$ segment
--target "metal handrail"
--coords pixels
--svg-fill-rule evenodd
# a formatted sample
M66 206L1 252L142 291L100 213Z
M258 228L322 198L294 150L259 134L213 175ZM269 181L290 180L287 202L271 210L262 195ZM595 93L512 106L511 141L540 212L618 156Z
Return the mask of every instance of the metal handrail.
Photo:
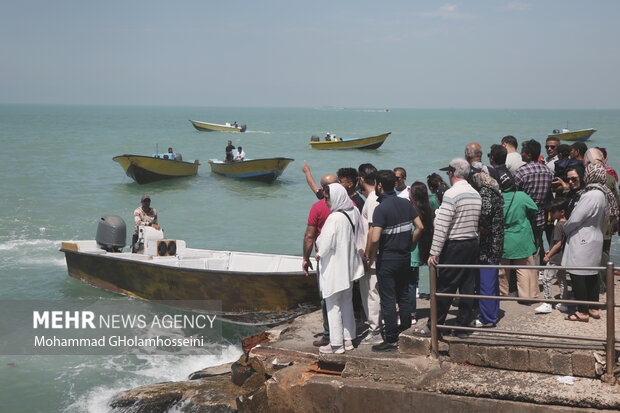
M602 376L603 381L613 383L615 379L614 371L615 361L615 343L620 342L615 337L615 291L614 263L610 261L605 267L588 267L552 266L554 270L566 270L607 271L607 297L605 303L587 301L544 299L496 296L486 296L462 294L437 293L437 273L440 268L503 269L549 269L549 266L488 265L456 264L438 264L429 268L430 293L431 348L432 354L437 358L439 354L438 335L438 329L466 331L479 331L479 329L469 327L437 325L437 297L455 297L481 299L488 299L502 301L542 302L557 303L563 303L606 307L607 313L606 338L584 337L532 332L494 329L484 331L490 333L567 339L572 340L604 342L606 346L606 360L607 372Z

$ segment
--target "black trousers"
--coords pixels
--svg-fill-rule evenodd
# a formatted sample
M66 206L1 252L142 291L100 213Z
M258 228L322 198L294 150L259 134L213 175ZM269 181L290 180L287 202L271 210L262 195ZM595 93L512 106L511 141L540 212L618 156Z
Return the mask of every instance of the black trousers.
M409 285L411 268L410 265L410 260L385 260L377 262L377 280L380 299L380 307L383 315L384 323L383 335L384 341L391 343L397 342L400 332L404 331L411 326L411 318L412 308L409 296ZM399 327L396 320L400 316L401 325ZM396 310L396 303L398 303L398 314Z
M544 245L543 243L544 225L537 226L533 224L532 227L535 242L536 250L534 257L534 265L545 265L544 261L543 261L545 253Z
M573 292L575 299L581 301L590 301L599 302L599 274L585 275L576 275L571 273L570 276L572 282ZM587 314L589 313L590 305L578 305L577 309L580 313ZM592 307L592 309L598 309L598 307Z
M477 269L455 268L457 269L440 269L437 281L437 293L456 293L457 288L461 294L474 294ZM479 243L478 239L469 239L471 240L447 241L439 257L439 264L477 264L479 255ZM461 326L468 326L472 318L474 300L470 299L460 298L458 314L456 320L456 325ZM453 298L437 297L437 325L444 325Z

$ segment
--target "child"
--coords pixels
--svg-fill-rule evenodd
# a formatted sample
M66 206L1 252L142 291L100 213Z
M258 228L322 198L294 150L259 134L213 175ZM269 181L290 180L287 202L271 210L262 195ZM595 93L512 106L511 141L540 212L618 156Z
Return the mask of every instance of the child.
M557 276L560 292L560 299L567 299L568 292L567 290L566 271L554 269L551 267L561 265L564 244L566 236L563 229L565 222L566 224L565 212L567 205L567 199L563 198L557 198L552 201L550 209L551 218L556 221L552 236L552 241L550 250L545 253L544 261L550 268L545 270L542 277L543 290L545 299L552 299L551 287L553 278ZM535 313L539 314L552 313L552 306L550 303L543 303L535 309ZM561 311L566 311L566 306L563 304L557 304L555 308Z

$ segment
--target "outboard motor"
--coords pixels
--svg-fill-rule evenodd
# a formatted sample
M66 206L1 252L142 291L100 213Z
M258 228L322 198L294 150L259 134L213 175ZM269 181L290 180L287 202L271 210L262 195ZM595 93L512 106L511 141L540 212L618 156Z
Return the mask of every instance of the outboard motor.
M310 140L312 141L310 142L318 142L320 141L320 137L315 135L312 135Z
M247 127L245 124L243 125L241 125L240 130L240 132L245 132Z
M553 134L559 134L562 132L558 129L554 129L553 132Z
M108 252L120 252L123 247L125 247L126 239L126 225L124 221L120 216L114 215L103 215L99 221L96 236L96 242L99 248L103 249Z

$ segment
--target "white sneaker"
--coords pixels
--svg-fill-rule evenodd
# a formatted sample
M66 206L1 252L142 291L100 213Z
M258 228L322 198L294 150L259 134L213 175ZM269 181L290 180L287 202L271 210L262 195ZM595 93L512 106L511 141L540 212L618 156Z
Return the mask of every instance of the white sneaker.
M556 303L555 309L559 311L564 313L568 312L568 307L564 304L558 303L557 305Z
M331 344L327 344L329 345L319 347L319 353L324 354L342 354L346 351L345 350L344 346L331 346Z
M354 348L353 344L351 340L344 340L344 348L346 351L350 351L354 349Z
M550 303L543 303L535 309L535 313L538 314L542 314L551 313L553 309Z

